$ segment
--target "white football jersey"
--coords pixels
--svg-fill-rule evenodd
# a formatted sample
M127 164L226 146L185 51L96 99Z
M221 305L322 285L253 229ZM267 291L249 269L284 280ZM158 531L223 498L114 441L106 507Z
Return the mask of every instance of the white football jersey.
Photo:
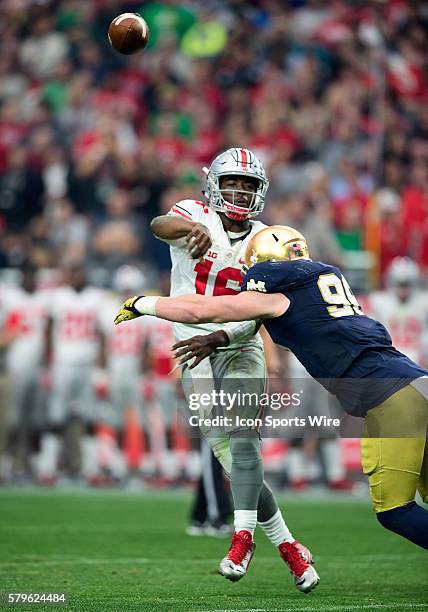
M42 367L46 337L48 300L46 291L37 291L33 293L29 293L20 287L2 287L1 294L1 315L3 327L17 333L16 337L7 349L6 358L7 369L15 371L33 369Z
M73 365L94 364L98 356L100 348L98 329L99 308L103 302L103 294L101 290L89 286L79 292L68 286L51 291L50 300L50 315L53 320L53 336L52 340L54 365L59 364Z
M119 372L130 375L140 374L145 331L144 317L139 318L121 325L114 325L114 319L123 301L120 297L113 295L109 299L105 299L99 317L100 327L104 334L106 339L106 349L107 368L112 372Z
M186 249L185 238L169 241L171 252L172 267L171 274L171 296L191 294L195 293L210 296L218 296L239 293L242 280L241 270L247 245L251 237L266 226L262 222L250 220L250 231L243 239L231 242L228 233L224 228L219 214L202 202L194 200L183 200L174 205L167 214L171 216L177 216L201 223L207 227L211 235L212 245L204 257L199 260L192 259ZM225 324L213 323L203 323L196 325L174 323L174 334L177 340L186 339L196 334L207 334L223 328ZM258 333L250 343L261 344L261 339Z
M393 345L400 351L404 353L413 360L418 362L422 355L427 340L428 328L428 293L416 290L406 302L401 302L393 291L379 291L368 297L368 314L384 324L391 336Z

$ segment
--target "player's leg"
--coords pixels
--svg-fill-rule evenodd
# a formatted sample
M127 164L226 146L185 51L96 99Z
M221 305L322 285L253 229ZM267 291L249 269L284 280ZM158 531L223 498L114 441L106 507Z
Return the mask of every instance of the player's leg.
M424 503L428 503L428 438L425 443L424 456L423 460L422 465L418 487L419 492Z
M37 479L40 484L52 484L56 479L58 474L59 460L63 442L63 435L64 425L69 414L68 405L71 393L71 380L69 368L65 364L54 364L52 375L52 384L49 397L47 399L46 424L46 429L41 437L40 444L40 449L35 464L35 468Z
M230 432L230 447L231 465L230 480L235 509L235 535L244 532L253 534L257 521L274 546L279 550L281 556L291 569L298 589L307 592L318 584L319 578L311 564L312 557L308 550L295 540L286 525L273 493L263 479L263 467L259 434L247 427L235 429ZM244 391L251 398L259 398L265 390L265 363L262 351L254 348L250 351L229 351L221 353L213 360L213 371L216 379L220 379L222 388L228 393L234 394ZM257 417L259 409L258 402L251 401L250 405L239 406L236 412L248 418ZM234 422L235 411L231 410L229 414Z
M13 386L13 420L12 424L13 440L13 464L12 468L14 478L18 479L25 478L29 473L29 438L32 419L32 412L35 407L37 398L37 377L33 369L13 372L12 380Z
M424 473L424 463L426 444L426 434L428 422L428 403L418 391L409 385L393 395L380 405L368 412L366 419L367 435L373 436L385 433L391 437L364 437L361 441L362 461L364 473L368 475L373 508L380 523L386 528L428 550L428 511L416 504L415 499L416 492ZM409 436L400 438L392 437L394 431Z
M72 378L73 400L71 407L69 425L69 462L72 475L82 474L89 482L97 483L100 472L99 450L95 433L96 417L94 388L93 383L93 367L81 364L72 367Z
M232 528L229 522L233 512L233 506L229 486L225 481L225 473L220 463L212 452L210 453L213 476L214 486L216 493L219 514L217 523L213 525L214 529L209 528L209 532L218 537L223 536L230 535Z
M215 456L206 440L202 438L201 443L201 475L199 479L194 502L191 514L191 523L186 531L190 535L201 535L202 533L218 537L226 536L230 534L230 526L226 523L231 512L231 505L228 491L224 481L224 475L222 467L218 460Z

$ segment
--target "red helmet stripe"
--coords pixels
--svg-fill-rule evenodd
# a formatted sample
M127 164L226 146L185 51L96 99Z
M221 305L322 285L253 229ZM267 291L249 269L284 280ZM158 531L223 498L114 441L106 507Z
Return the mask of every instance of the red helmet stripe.
M240 149L242 159L241 162L242 166L244 166L246 167L248 162L247 157L247 153L245 149Z

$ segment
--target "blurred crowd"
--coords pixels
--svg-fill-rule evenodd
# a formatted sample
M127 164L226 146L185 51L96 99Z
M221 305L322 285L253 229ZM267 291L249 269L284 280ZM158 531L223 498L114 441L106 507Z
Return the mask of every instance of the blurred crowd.
M295 226L307 236L312 257L343 266L352 286L365 294L386 284L389 290L363 305L391 328L395 345L427 364L428 297L418 288L428 280L428 5L422 1L384 0L165 0L152 2L109 0L9 0L0 3L0 358L0 447L0 479L29 477L48 484L64 473L97 482L106 476L120 480L136 473L145 477L194 478L199 469L193 443L172 421L171 405L179 404L178 388L170 377L172 333L166 326L133 327L134 338L117 337L110 320L122 298L139 289L167 292L170 263L168 247L150 235L149 221L183 198L199 198L204 188L202 171L220 151L233 146L248 147L262 160L271 184L261 221ZM125 57L110 48L106 33L112 18L125 11L141 13L150 27L150 42L145 52ZM299 483L307 471L296 451L290 454L289 481ZM284 446L268 443L277 470L284 469ZM359 467L352 446L346 466ZM121 273L136 286L115 284ZM64 304L76 314L63 321ZM63 418L72 405L76 419Z
M307 234L314 256L366 271L361 287L378 285L389 262L397 255L411 255L426 273L428 265L428 226L425 220L428 207L428 8L425 2L397 0L337 1L307 0L167 0L142 3L113 0L9 0L0 4L0 267L19 267L25 260L42 269L69 261L87 261L107 283L111 271L123 264L138 262L153 279L170 267L167 248L150 237L148 222L183 197L197 197L203 189L201 167L209 164L215 154L230 146L249 147L262 159L272 183L263 219L267 222L295 225ZM106 33L111 19L125 11L140 12L148 22L151 34L149 48L134 56L121 56L109 47Z

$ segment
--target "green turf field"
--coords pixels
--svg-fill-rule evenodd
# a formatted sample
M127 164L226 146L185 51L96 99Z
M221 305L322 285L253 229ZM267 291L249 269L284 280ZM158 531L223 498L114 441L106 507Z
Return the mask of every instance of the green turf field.
M296 590L284 565L262 533L256 533L257 550L248 574L240 583L231 583L215 573L217 565L227 548L228 540L189 537L183 534L190 497L182 493L132 495L120 493L27 491L0 491L0 591L66 591L71 599L67 609L75 611L105 611L151 610L161 612L250 610L254 612L289 611L428 610L428 560L426 552L387 532L378 526L366 501L300 500L286 498L282 504L287 519L294 532L315 553L321 584L312 594L304 595ZM53 610L53 606L38 606L3 609Z

